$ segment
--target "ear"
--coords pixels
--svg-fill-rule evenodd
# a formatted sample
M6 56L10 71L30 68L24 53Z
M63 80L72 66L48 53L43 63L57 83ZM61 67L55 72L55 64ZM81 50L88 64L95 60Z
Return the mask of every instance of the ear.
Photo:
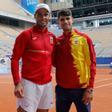
M59 18L57 18L57 23L59 26Z
M50 21L52 18L52 14L50 12L49 17Z
M36 20L36 14L35 12L34 17Z
M38 13L35 13L34 16L35 19L37 19Z
M71 16L72 22L73 23L74 22L74 18L72 17Z

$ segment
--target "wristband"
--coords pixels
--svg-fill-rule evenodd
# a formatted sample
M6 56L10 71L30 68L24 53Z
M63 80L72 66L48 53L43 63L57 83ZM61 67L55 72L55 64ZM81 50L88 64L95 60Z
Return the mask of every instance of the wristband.
M91 89L86 89L86 93L87 92L91 94L93 93L93 89L89 88Z

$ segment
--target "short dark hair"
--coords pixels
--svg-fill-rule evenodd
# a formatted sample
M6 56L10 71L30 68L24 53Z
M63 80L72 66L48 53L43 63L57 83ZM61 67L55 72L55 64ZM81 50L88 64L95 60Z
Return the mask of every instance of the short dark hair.
M63 9L59 11L58 14L58 18L61 16L72 16L72 13L70 9Z

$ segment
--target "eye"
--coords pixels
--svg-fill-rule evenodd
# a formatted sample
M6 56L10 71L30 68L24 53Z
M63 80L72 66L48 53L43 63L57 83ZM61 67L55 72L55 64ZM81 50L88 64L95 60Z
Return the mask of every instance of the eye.
M37 16L41 17L43 15L40 13L38 13Z
M70 17L65 17L67 18L61 18L60 21L70 20Z
M60 21L64 21L63 17L61 20L60 18Z
M69 16L68 18L67 16L66 20L70 20Z
M38 13L37 16L40 17L48 17L49 15L49 13L45 13L45 14Z
M48 13L44 14L45 17L50 15L48 14L50 13Z

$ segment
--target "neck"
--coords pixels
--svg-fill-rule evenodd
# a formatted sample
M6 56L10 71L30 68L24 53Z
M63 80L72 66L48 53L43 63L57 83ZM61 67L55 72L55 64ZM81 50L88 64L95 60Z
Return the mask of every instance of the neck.
M64 34L67 34L73 31L72 27L71 29L67 30L64 30Z

